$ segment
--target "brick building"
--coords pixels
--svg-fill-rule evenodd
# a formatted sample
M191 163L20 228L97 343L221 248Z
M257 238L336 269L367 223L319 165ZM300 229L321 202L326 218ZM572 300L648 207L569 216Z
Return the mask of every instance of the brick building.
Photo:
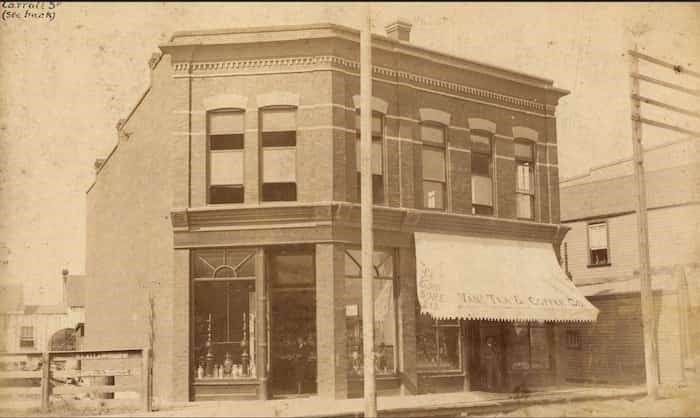
M564 180L561 184L562 222L571 228L563 243L562 252L572 278L582 292L600 311L598 321L592 325L568 327L567 379L616 383L643 383L645 378L638 264L638 245L632 164L629 159L594 168L586 175ZM689 138L645 150L645 157L650 255L661 383L677 383L686 380L685 367L691 367L695 356L700 355L700 319L698 315L700 304L700 244L698 240L700 213L699 163L700 155L697 139Z
M117 125L119 141L107 160L98 160L96 181L88 192L87 249L88 295L86 345L93 348L154 344L156 396L164 401L278 397L301 391L333 399L362 395L359 194L357 117L359 110L359 31L335 25L315 25L176 33L151 62L151 85L130 115ZM510 389L526 380L531 386L563 380L557 321L594 320L596 312L565 277L554 254L567 230L559 224L557 149L555 107L565 92L545 79L420 48L409 42L410 25L400 21L386 28L388 36L373 36L373 174L375 258L375 317L377 386L380 393Z

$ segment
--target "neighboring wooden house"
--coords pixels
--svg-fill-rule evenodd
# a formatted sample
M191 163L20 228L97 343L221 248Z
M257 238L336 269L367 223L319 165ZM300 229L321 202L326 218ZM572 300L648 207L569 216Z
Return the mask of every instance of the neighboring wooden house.
M35 351L75 349L80 339L84 320L85 290L85 276L78 276L64 275L62 302L55 305L28 305L24 303L22 285L6 285L0 289L0 328L3 332L0 342L0 350L7 352L28 352Z
M568 327L568 380L640 383L645 379L638 264L638 241L631 160L623 160L595 168L587 175L560 181L562 223L572 228L562 243L561 254L570 276L581 291L601 311L596 324ZM696 139L690 138L647 149L645 153L650 255L656 316L661 382L681 382L685 380L684 370L700 352L700 187L700 145Z

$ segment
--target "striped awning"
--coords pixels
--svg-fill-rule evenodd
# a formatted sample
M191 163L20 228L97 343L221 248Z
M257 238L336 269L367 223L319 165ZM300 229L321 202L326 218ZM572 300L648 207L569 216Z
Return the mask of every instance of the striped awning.
M418 297L422 313L427 313L438 319L452 318L515 321L595 321L599 310L589 303L565 274L557 261L552 245L548 243L457 236L426 233L415 233L417 280Z

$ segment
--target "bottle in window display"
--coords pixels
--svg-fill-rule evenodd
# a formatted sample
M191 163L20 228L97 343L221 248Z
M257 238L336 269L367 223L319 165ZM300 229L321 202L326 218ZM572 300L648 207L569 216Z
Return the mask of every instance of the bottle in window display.
M232 375L233 365L233 360L231 355L228 351L225 355L225 356L223 364L224 376L230 377Z

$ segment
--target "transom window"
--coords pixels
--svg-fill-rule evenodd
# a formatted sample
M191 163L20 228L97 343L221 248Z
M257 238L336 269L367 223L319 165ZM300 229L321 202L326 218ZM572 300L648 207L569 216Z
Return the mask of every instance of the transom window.
M212 204L233 203L243 203L244 199L244 112L236 110L216 110L208 113L207 123L208 141L208 159L209 163L208 178L208 202Z
M535 198L534 175L534 147L532 142L516 141L514 144L514 150L516 165L516 214L518 218L525 219L534 219L534 206Z
M372 116L372 150L371 155L372 186L373 204L384 204L383 167L383 119L381 114L375 112ZM358 111L355 117L356 139L356 165L357 177L358 203L361 199L361 176L360 172L361 164L361 128L360 115Z
M445 130L442 125L424 123L420 127L421 139L423 143L422 160L423 182L423 207L430 209L445 209L446 183Z
M493 215L493 159L492 142L491 137L481 134L471 134L471 169L472 203L472 214L483 215Z
M297 201L296 164L297 116L296 108L266 108L261 111L262 177L262 201Z
M588 230L589 264L591 266L595 266L610 265L608 237L608 226L607 222L597 222L588 224Z

